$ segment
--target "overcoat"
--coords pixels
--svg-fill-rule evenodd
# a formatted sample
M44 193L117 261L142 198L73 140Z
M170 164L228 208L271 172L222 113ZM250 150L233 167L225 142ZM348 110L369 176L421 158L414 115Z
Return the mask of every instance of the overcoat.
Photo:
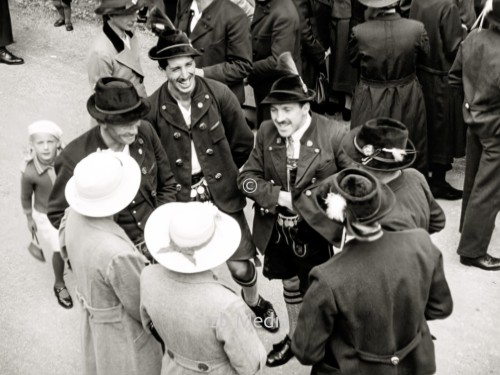
M8 0L0 0L0 47L4 47L10 45L14 41L13 37L11 21L10 12L9 7Z
M175 180L166 154L161 145L158 137L149 123L142 121L135 141L129 146L130 156L134 158L140 166L142 175L140 188L134 200L125 209L121 211L118 223L133 240L140 239L147 219L154 209L162 204L175 201ZM71 142L67 146L56 159L55 168L57 177L49 199L49 205L48 216L54 227L59 228L61 220L68 205L64 193L67 181L72 177L75 166L85 157L99 149L103 150L108 148L101 137L99 125L91 129Z
M87 68L89 81L92 91L96 83L100 78L110 76L126 79L132 83L141 97L147 96L144 84L144 75L140 61L140 48L137 36L131 33L127 32L130 38L130 50L126 47L122 39L114 32L106 21L104 21L102 32L97 35L90 47L87 58Z
M213 79L228 85L241 103L245 102L245 95L243 81L252 70L252 48L249 19L240 7L229 0L215 0L203 10L201 18L190 33L191 14L190 10L193 0L179 0L176 23L177 28L185 32L189 37L194 48L201 52L202 56L195 57L196 67L203 69L204 77Z
M255 97L257 104L267 95L274 81L283 74L276 69L278 56L284 52L289 51L291 54L296 65L298 72L301 72L301 60L300 56L301 50L300 20L298 12L292 0L261 0L257 1L251 27L253 58L253 69L247 80L254 90Z
M453 157L462 157L464 150L456 150L454 146L458 144L464 144L465 130L461 114L461 100L460 95L454 95L454 91L448 86L448 73L454 60L463 36L459 10L454 0L413 0L410 9L410 18L423 23L429 38L430 50L429 54L423 57L417 69L418 79L422 86L426 106L428 150L429 163L436 163L446 165L453 163Z
M253 223L253 236L255 244L260 251L264 252L269 242L277 217L277 203L280 190L287 190L286 147L286 140L280 136L272 120L263 122L258 132L255 147L239 175L237 183L246 196L255 201L255 213ZM317 220L319 213L308 188L349 165L349 161L339 145L347 131L343 126L323 116L312 113L312 122L300 140L300 155L297 165L297 173L295 185L291 187L293 205L296 212L301 215L310 226L327 239L334 237L335 233L333 225L325 220Z
M434 347L427 320L445 318L451 314L453 305L451 294L444 274L442 254L431 241L428 233L423 228L397 232L384 232L382 237L373 242L349 241L342 252L310 272L311 285L305 296L295 332L292 339L292 350L302 364L313 365L311 374L374 375L430 375L436 372Z
M233 291L218 280L216 275L209 271L192 274L183 274L170 271L160 265L153 265L146 268L141 275L141 318L145 327L151 320L164 342L166 348L162 365L162 375L197 375L201 373L216 375L252 375L258 373L263 369L266 357L266 353L252 323L252 314L242 299Z
M161 142L173 165L173 170L177 184L177 200L183 202L189 201L191 188L191 139L194 143L199 162L214 202L223 212L232 213L242 210L246 203L245 197L238 189L236 182L238 170L245 162L252 149L254 141L253 133L247 124L240 106L236 97L227 86L214 80L196 77L196 86L192 95L191 116L191 125L188 129L176 100L171 96L165 83L147 99L150 103L152 108L146 118L153 126L160 138Z
M422 23L418 21L403 19L399 14L380 15L374 19L354 27L349 44L349 51L351 63L360 68L360 81L356 87L353 99L351 127L356 127L375 117L389 117L400 121L408 127L409 137L415 145L417 150L417 158L413 166L425 174L427 169L427 131L425 105L421 87L416 77L416 70L417 62L429 52L429 44L426 32Z
M83 345L82 350L85 375L159 375L161 370L161 347L151 334L142 327L140 313L140 275L147 261L136 249L124 231L110 218L91 218L80 215L69 207L63 232L64 244L63 255L70 260L75 278L77 298L81 304L82 339Z

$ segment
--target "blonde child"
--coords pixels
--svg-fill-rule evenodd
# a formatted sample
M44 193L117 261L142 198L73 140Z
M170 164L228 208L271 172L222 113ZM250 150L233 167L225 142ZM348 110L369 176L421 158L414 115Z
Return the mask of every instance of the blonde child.
M32 123L28 128L30 147L30 153L22 168L21 187L21 203L28 222L28 228L31 233L35 232L42 249L53 252L52 263L55 277L54 292L59 304L65 308L71 308L73 304L72 299L66 287L64 279L64 262L60 254L58 232L50 223L47 217L48 200L55 178L54 163L61 146L62 131L54 122L43 120Z

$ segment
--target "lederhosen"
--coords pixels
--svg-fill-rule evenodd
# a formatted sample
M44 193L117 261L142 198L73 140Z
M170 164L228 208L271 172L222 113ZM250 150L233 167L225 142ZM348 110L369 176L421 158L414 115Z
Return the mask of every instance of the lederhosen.
M278 209L278 214L269 243L265 251L263 275L270 279L289 279L298 275L300 282L300 289L304 294L309 285L308 280L308 275L312 268L325 262L333 256L333 248L326 240L315 231L296 213L290 211L284 207L279 206ZM295 185L295 181L297 173L297 159L287 158L287 176L288 182L287 191L291 191L291 187Z

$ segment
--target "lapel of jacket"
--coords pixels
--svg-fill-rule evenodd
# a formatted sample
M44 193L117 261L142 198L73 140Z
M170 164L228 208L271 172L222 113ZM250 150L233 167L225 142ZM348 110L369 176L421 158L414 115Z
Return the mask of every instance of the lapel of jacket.
M130 156L134 159L135 159L139 166L142 167L145 158L145 154L146 150L144 149L144 145L145 141L142 136L141 132L139 132L136 138L136 139L129 147ZM153 150L147 150L151 152Z
M192 43L193 43L207 33L212 31L214 27L214 20L216 13L223 10L219 7L220 2L218 0L214 0L210 5L203 10L202 15L190 35L190 39Z
M139 50L137 43L139 43L135 37L130 38L131 49L125 48L116 56L116 60L123 65L126 66L137 73L139 76L144 76L140 62L139 55L135 51Z
M317 144L315 144L317 139L316 134L316 121L315 116L312 116L311 124L302 137L300 141L301 144L300 149L300 154L299 159L297 165L297 173L295 185L297 186L313 162L317 157L319 155L320 151Z
M199 121L206 113L209 109L212 104L213 99L211 94L208 89L205 88L205 83L200 77L196 77L196 86L191 102L191 128L195 126ZM214 124L208 124L209 126Z
M189 132L188 128L178 104L176 100L173 98L168 89L168 82L165 82L162 88L159 101L161 105L159 109L161 115L165 120L168 124L184 132Z
M257 23L261 22L262 19L269 14L269 7L268 9L269 2L261 3L260 1L256 1L255 8L255 10L251 25L251 29L253 29Z
M286 149L286 145L283 139L279 135L278 133L273 131L269 138L275 141L270 142L269 150L270 152L272 164L274 168L276 174L279 178L280 181L275 181L276 185L283 186L288 188L287 184Z

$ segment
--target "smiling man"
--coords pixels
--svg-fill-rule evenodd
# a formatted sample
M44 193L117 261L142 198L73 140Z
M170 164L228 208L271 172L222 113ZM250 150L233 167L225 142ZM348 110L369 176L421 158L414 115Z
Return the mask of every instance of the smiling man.
M177 183L177 201L211 201L222 211L228 214L238 222L242 233L241 241L237 250L226 263L234 280L242 286L242 297L263 323L263 328L275 333L279 327L278 319L271 303L262 298L257 292L257 273L252 259L256 258L256 251L243 210L246 204L246 198L238 189L236 181L239 169L245 162L252 149L254 141L253 133L247 124L235 94L224 84L214 80L195 75L196 67L194 57L201 55L191 44L186 34L177 30L165 30L159 37L158 44L149 51L149 58L158 61L160 68L164 71L167 81L154 93L148 99L152 109L146 119L152 123L158 134L170 160L174 163L173 170Z
M256 144L238 179L238 184L243 193L256 202L253 226L253 238L258 248L264 252L264 276L270 279L282 279L284 295L289 321L289 333L283 340L274 346L267 359L267 366L272 367L283 365L292 357L291 342L303 296L308 287L308 274L313 267L326 261L334 254L331 243L341 240L341 229L324 220L311 197L310 187L343 168L349 163L339 146L346 131L342 125L310 111L310 105L315 93L306 87L299 75L289 74L277 80L262 103L270 106L271 120L264 121L258 131Z

